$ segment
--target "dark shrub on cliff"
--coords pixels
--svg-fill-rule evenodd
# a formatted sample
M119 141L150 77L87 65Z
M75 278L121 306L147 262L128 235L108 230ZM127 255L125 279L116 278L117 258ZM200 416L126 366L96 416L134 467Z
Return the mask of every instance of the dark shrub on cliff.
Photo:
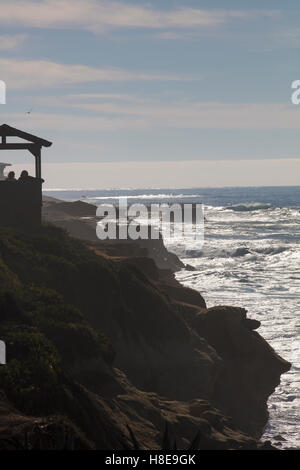
M102 333L91 328L79 309L67 303L63 297L54 290L55 286L66 285L71 288L70 276L74 277L92 254L81 243L71 239L61 230L46 226L39 234L32 236L8 230L0 230L0 277L1 281L0 292L0 338L7 344L7 365L0 368L0 386L17 406L26 412L43 414L55 411L64 394L60 386L60 376L63 368L67 369L78 361L94 359L98 356L109 362L113 361L113 352L106 338ZM112 270L106 269L108 277ZM53 289L45 288L48 283Z

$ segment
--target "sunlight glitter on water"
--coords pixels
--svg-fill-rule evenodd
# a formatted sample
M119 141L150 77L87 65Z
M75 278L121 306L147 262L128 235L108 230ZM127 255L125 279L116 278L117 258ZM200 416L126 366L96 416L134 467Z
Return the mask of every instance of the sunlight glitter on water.
M205 230L205 243L202 250L198 250L194 247L186 247L183 253L170 240L167 244L170 249L180 255L184 262L194 266L196 271L183 270L177 274L177 279L184 284L200 291L210 306L223 304L246 307L249 318L256 318L262 322L259 332L281 356L292 363L292 369L281 377L281 383L269 400L270 418L263 439L276 442L279 434L284 440L279 443L282 448L299 447L300 423L300 381L299 377L300 363L299 346L300 342L299 300L300 284L300 255L299 251L300 231L300 215L298 210L290 209L263 209L251 212L238 212L220 207L211 207L206 210L207 223Z

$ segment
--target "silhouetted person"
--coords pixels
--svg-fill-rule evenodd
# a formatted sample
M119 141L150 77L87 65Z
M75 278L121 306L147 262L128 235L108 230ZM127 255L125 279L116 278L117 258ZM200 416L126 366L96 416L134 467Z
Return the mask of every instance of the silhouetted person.
M15 177L15 173L14 171L10 171L8 174L7 179L6 177L6 181L17 181Z
M20 177L19 177L18 181L27 181L25 182L35 180L35 178L29 175L28 171L27 170L23 170L21 173Z
M41 180L32 176L30 176L27 170L23 170L21 173L20 177L19 177L18 181L23 182L35 182L39 181L44 182L44 181L42 178Z

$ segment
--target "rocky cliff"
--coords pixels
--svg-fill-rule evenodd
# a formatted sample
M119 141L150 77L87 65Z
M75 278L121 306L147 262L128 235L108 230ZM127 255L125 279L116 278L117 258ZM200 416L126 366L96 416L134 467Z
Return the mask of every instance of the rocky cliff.
M178 447L186 448L197 434L196 448L220 449L255 448L263 446L257 442L267 421L267 399L279 382L281 376L291 365L280 358L256 331L260 323L247 319L246 310L230 307L207 308L200 294L179 285L173 278L170 270L160 270L150 256L129 256L126 251L110 251L93 241L81 243L54 226L44 226L39 233L27 234L2 229L0 235L0 338L7 343L8 363L0 368L0 411L1 415L0 440L2 447L46 448L68 446L75 448L132 448L136 441L141 448L159 448L167 430L169 446L176 440Z

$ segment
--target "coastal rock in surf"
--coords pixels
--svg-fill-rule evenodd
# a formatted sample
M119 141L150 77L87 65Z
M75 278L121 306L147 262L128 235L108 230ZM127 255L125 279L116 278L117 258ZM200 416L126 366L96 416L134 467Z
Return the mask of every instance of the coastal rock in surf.
M268 415L266 402L268 398L274 391L280 380L280 375L290 370L291 364L278 356L274 350L257 332L253 331L253 327L257 328L259 323L246 318L246 310L242 308L222 306L218 306L199 313L195 322L195 327L198 334L205 338L223 360L212 399L217 406L232 417L236 425L242 430L254 436L259 437L268 419Z
M250 253L249 249L246 247L241 247L239 248L238 248L234 251L233 256L236 257L240 257L245 256L245 255Z

